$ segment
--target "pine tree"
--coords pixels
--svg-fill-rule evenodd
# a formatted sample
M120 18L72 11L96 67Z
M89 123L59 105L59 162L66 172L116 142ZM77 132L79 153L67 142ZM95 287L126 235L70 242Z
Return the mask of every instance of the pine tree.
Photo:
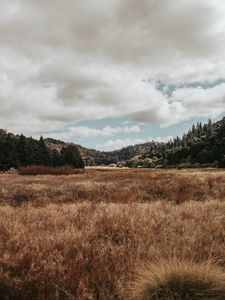
M84 163L76 146L72 145L70 145L61 149L61 155L64 165L69 165L76 168L84 168Z
M39 164L43 165L44 166L48 166L52 165L52 159L50 150L48 149L46 145L42 136L41 136L38 144L39 146Z

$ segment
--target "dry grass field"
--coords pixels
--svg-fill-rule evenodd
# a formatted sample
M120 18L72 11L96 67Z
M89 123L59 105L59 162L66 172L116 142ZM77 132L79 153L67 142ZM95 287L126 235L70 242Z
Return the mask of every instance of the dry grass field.
M215 276L217 283L224 283L223 272L225 272L225 172L214 170L146 170L142 169L126 170L88 169L79 174L57 176L49 175L25 176L14 174L0 174L0 299L46 299L111 300L115 299L122 300L132 298L133 282L137 285L137 276L146 266L156 265L166 261L186 262L200 265L201 273L194 271L195 277L205 273L204 278L211 278L209 265L203 266L208 260L216 263L218 270ZM225 299L223 293L216 297L212 292L212 297L194 298L191 299ZM135 299L163 299L142 297ZM183 299L166 297L165 299ZM190 278L190 273L187 267L187 273ZM160 273L165 273L163 268Z

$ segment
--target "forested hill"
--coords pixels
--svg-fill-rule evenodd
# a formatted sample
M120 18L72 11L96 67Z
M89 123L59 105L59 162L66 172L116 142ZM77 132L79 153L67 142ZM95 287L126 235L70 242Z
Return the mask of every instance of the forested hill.
M182 137L178 137L166 143L161 143L152 141L147 143L129 146L116 151L104 152L86 148L72 143L67 143L57 140L49 138L44 140L42 137L39 141L32 138L27 138L22 135L14 135L3 130L0 130L0 169L6 169L10 167L17 167L25 165L38 164L56 166L67 164L77 167L83 167L83 160L86 165L109 165L131 167L145 167L149 168L168 167L225 167L225 117L222 120L214 123L210 120L205 124L197 123L186 133Z
M221 167L225 167L225 117L223 119L217 122L213 123L210 119L207 124L202 125L201 123L197 123L197 126L193 125L192 129L188 133L184 135L182 139L177 138L171 143L166 143L166 158L169 164L178 164L182 163L191 164L210 164Z
M49 149L46 145L44 140L42 137L38 140L31 138L27 138L23 135L15 135L4 130L0 130L0 170L6 170L13 167L16 168L23 166L33 165L54 166L54 167L59 166L69 165L78 168L83 168L84 164L79 152L75 145L70 145L62 147L60 151L54 150Z
M225 117L222 120L214 123L210 120L206 124L198 123L192 126L192 128L180 138L178 137L166 143L160 143L152 141L147 143L129 146L119 150L107 152L103 152L76 145L78 148L86 165L109 165L111 164L120 166L137 167L191 167L206 166L225 167L224 157L225 153ZM46 139L45 142L51 149L61 149L65 144L64 142L51 139Z
M78 149L82 157L86 164L87 165L95 166L96 165L108 165L113 163L115 164L121 161L128 160L136 156L144 153L148 150L151 149L151 145L153 145L153 142L132 146L129 146L119 150L112 151L106 152L93 149L86 148L78 144L68 143L66 143L62 141L50 138L46 138L45 141L46 145L51 149L57 150L59 151L64 147L68 145L75 145Z
M105 156L103 162L118 164L119 166L138 167L153 167L151 168L160 167L199 167L203 166L214 167L225 167L225 118L221 119L223 120L213 123L210 119L206 124L198 123L192 126L190 130L181 137L178 137L166 143L153 142L126 147L117 151L107 152L103 152L104 156Z
M185 167L196 167L200 166L225 167L225 118L221 119L223 120L213 123L210 119L207 124L198 123L191 128L182 138L178 137L166 143L160 143L154 142L127 147L120 150L108 153L109 157L114 157L119 163L119 165L125 166L136 167L140 166L145 167L167 167L171 166L178 167L176 166Z

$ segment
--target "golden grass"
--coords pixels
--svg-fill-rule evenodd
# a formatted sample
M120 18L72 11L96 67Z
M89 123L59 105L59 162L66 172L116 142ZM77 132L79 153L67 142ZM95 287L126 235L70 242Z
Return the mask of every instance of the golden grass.
M209 262L205 263L197 264L190 262L173 260L169 261L164 261L162 260L155 264L151 264L139 271L139 275L132 287L130 293L130 299L137 300L157 300L161 299L174 300L182 300L186 299L197 300L221 300L225 299L225 273L219 268Z
M87 169L72 175L50 176L46 175L31 177L33 176L21 176L14 174L2 174L0 182L0 201L3 203L17 206L28 202L39 207L51 203L61 204L64 203L75 203L84 201L112 203L148 203L156 201L169 201L178 204L188 201L225 200L225 172L209 171L173 171L141 170L111 170Z
M127 300L130 284L135 280L137 270L141 264L168 261L191 261L195 264L203 264L210 259L217 258L221 270L225 270L225 172L207 171L177 171L127 170L111 171L105 170L97 171L91 169L82 174L63 176L51 176L45 175L32 177L13 174L0 174L0 294L3 299L64 299L91 300L95 299L108 300L112 299Z

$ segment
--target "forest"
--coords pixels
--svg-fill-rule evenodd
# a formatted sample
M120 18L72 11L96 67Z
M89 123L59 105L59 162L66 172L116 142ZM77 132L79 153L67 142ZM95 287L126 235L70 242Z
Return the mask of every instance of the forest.
M119 150L108 152L103 152L104 155L95 157L94 160L97 165L106 164L115 164L120 167L139 167L154 168L158 167L162 168L167 167L216 167L225 167L225 117L221 121L213 122L209 119L205 125L199 122L195 125L193 125L191 129L181 137L177 137L171 140L166 143L152 142L130 146L124 148Z
M39 140L32 139L31 137L27 138L23 135L14 135L4 130L0 130L0 170L7 170L11 168L17 168L32 165L37 165L57 167L66 165L71 166L77 168L84 168L84 163L76 146L75 145L71 145L62 148L60 152L56 150L52 149L52 150L47 147L42 136Z

